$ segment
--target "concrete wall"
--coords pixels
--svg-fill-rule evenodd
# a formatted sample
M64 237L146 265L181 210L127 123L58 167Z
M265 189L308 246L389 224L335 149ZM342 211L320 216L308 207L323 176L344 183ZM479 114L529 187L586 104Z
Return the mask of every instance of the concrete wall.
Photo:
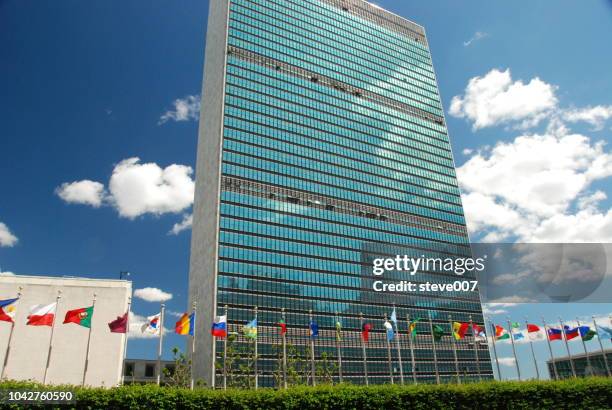
M42 382L46 364L51 330L48 326L26 326L28 314L31 306L39 304L49 304L55 302L59 290L61 290L61 298L58 304L52 348L47 378L48 384L81 384L85 362L86 350L89 329L72 323L63 325L65 314L69 310L91 306L94 292L97 296L92 322L89 364L85 384L93 386L113 386L121 382L123 364L124 334L111 333L108 326L109 322L124 314L127 309L128 296L132 296L131 282L120 280L103 280L25 276L0 277L0 299L16 298L19 286L23 287L22 295L18 303L13 334L6 372L7 379L25 380L30 379ZM0 322L0 367L4 361L11 324L7 322Z
M221 154L223 135L224 88L229 4L229 0L215 0L210 2L206 42L204 75L199 130L196 175L195 200L194 204L189 284L190 303L197 301L196 328L198 332L196 339L195 355L193 359L195 380L202 379L209 386L213 383L214 351L214 342L209 330L215 314L219 219L220 177ZM191 352L191 341L189 340L185 351Z

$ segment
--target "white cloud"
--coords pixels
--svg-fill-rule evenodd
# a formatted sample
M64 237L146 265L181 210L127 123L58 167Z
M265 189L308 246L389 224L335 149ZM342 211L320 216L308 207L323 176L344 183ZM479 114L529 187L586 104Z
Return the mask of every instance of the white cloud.
M200 96L194 95L185 96L187 97L176 99L173 103L175 109L167 111L160 117L159 124L162 124L170 120L177 121L199 120L200 104Z
M148 287L143 288L134 290L134 297L144 300L148 302L165 302L171 299L173 295L162 290L158 288Z
M117 164L110 179L109 188L114 204L120 215L132 219L138 216L148 213L159 215L165 213L178 213L192 205L194 197L194 182L191 177L193 170L188 166L173 164L163 169L155 163L139 164L139 158L134 157L124 160Z
M15 276L15 273L8 271L0 271L0 277L3 276Z
M0 247L11 247L15 245L18 241L18 239L10 230L7 225L1 222L0 223Z
M483 312L484 316L504 314L508 313L508 308L513 307L517 305L517 303L482 303Z
M183 216L183 220L180 222L174 224L172 228L169 232L169 234L178 235L179 233L192 227L193 219L193 215L191 214L187 214Z
M555 242L574 241L609 242L612 238L612 211L602 212L598 210L599 202L606 197L604 192L587 192L592 183L612 176L612 155L606 151L603 142L594 143L586 136L577 134L559 135L521 135L510 142L500 142L491 148L481 149L456 171L464 195L463 201L470 232L481 234L484 241L499 241L511 238L527 241L550 241Z
M105 192L104 185L98 182L87 180L82 180L80 181L76 181L69 183L64 183L55 190L56 194L67 203L84 204L97 208L101 206L105 197Z
M120 216L132 219L145 214L160 215L166 213L179 213L190 207L193 202L195 184L191 176L193 172L191 167L183 165L173 164L163 168L154 163L140 163L140 158L134 157L123 160L116 165L112 173L108 186L108 193L104 189L103 183L86 180L63 184L57 190L59 196L68 202L86 204L95 207L106 204L114 207L118 212Z
M612 105L606 106L599 105L597 106L591 106L584 108L566 110L562 115L564 120L571 122L585 122L593 126L594 131L603 129L606 121L612 117Z
M500 365L511 367L516 365L516 362L514 358L512 357L500 357L497 359Z
M485 32L478 31L468 40L463 42L464 47L468 47L477 41L485 38L489 36L489 34Z
M517 126L523 128L535 125L550 114L557 104L557 99L555 92L557 87L546 83L536 77L526 84L520 80L512 81L510 70L501 71L494 69L482 77L475 77L470 79L463 96L456 96L452 99L449 112L454 116L472 121L474 130L497 125L512 123Z

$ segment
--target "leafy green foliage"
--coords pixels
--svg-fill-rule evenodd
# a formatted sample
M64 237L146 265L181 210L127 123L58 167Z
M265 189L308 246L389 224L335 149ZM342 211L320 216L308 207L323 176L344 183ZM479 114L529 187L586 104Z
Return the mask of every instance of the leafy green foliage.
M548 409L552 408L597 409L611 408L612 399L612 378L588 378L562 381L498 382L487 382L462 385L405 385L359 386L343 384L335 386L325 385L315 387L299 386L284 390L265 389L253 390L241 389L215 390L200 388L193 391L184 388L141 385L126 386L108 389L71 387L76 391L77 403L71 408L86 409L172 409L176 408L191 409L297 409L301 410L344 409L447 409ZM42 386L36 383L7 381L0 383L0 389L31 389L54 390L59 386ZM0 402L0 409L19 408ZM27 408L44 408L31 405Z

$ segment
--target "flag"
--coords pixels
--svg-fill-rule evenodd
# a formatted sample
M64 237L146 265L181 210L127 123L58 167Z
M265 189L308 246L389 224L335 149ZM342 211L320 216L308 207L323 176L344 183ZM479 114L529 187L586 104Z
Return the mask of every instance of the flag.
M558 340L562 340L562 332L560 329L554 328L548 328L547 331L547 335L549 340L551 341Z
M434 340L439 342L444 335L444 329L438 325L433 325L433 332Z
M13 322L16 310L16 303L19 298L14 298L12 299L0 300L0 321Z
M511 337L507 331L504 327L498 325L492 324L494 332L495 332L495 340L507 340Z
M319 333L318 332L318 324L313 320L312 320L309 325L309 334L311 338L315 338L318 337Z
M417 334L417 324L420 320L421 319L417 318L410 323L408 329L409 334L413 337L411 338L416 338Z
M385 320L384 325L384 326L386 330L387 341L389 341L393 340L394 336L394 332L392 324L388 321Z
M187 314L189 313L184 313L179 320L175 323L175 333L182 335L189 335L193 336L195 327L195 313Z
M336 340L338 341L342 341L341 331L342 327L340 320L337 320L335 324L336 334Z
M579 332L581 337L583 341L587 341L591 340L595 335L596 337L596 332L592 330L591 330L589 326L580 326L579 328Z
M371 324L367 323L364 323L362 326L362 338L364 342L368 342L369 338L369 333L372 329L372 328Z
M242 331L245 337L252 339L257 339L258 332L257 331L257 324L258 326L257 318L254 318L254 319L243 326Z
M396 309L394 308L390 316L390 320L397 328L397 320Z
M150 333L156 335L160 334L160 321L161 313L158 313L158 314L150 316L147 317L147 321L141 326L141 333Z
M84 327L91 328L91 322L93 314L94 306L89 306L91 307L82 308L71 310L66 313L65 318L63 323L65 324L70 323L74 323Z
M35 305L30 308L29 314L27 318L27 325L40 326L53 326L54 318L56 310L56 303L45 305Z
M511 325L512 336L515 341L518 340L525 338L523 333L520 329L520 324L517 322L512 322Z
M486 335L484 329L477 325L478 324L473 323L472 326L472 330L475 340L481 341L485 341L486 339Z
M126 313L122 316L118 316L115 320L108 323L109 328L111 333L126 333L127 331L128 319L128 313Z
M287 333L287 327L285 322L284 319L280 318L282 319L278 322L278 326L280 327L280 334L283 335Z
M542 339L543 335L540 328L536 325L527 323L527 330L528 336L530 340L535 340Z
M607 327L599 325L598 324L599 335L602 339L609 338L612 342L612 328Z
M574 328L570 328L569 326L565 325L564 328L564 332L566 340L571 340L579 336L580 335L578 327Z
M452 332L453 330L453 336L454 336L456 340L460 340L464 338L468 328L468 323L453 322L453 327Z
M225 338L227 335L227 318L226 314L221 316L217 316L213 322L212 325L211 329L211 333L214 337Z

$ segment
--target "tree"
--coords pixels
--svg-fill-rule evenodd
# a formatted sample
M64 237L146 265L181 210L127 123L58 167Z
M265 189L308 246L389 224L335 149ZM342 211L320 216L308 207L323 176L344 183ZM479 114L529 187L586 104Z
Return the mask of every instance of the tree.
M172 349L174 365L173 371L167 368L162 369L165 377L165 385L175 387L180 387L189 388L191 385L191 368L192 363L179 348L175 347ZM200 379L195 381L195 385L199 387L206 384Z

